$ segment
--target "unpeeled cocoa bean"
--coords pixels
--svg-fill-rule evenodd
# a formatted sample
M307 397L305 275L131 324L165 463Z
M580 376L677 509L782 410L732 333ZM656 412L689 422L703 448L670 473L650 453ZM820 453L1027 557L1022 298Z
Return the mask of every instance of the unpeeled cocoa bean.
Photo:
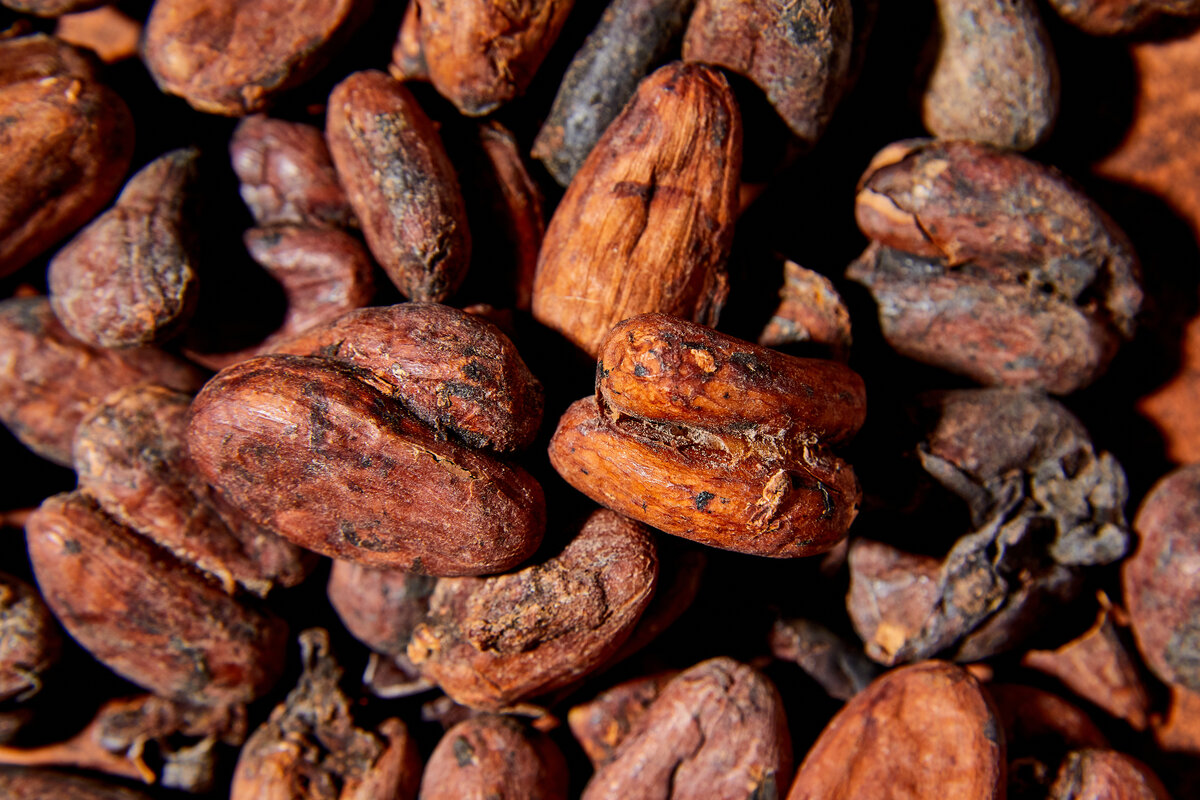
M281 619L238 602L209 580L152 543L109 519L91 499L77 492L50 497L31 515L26 527L29 556L46 602L70 635L102 663L137 684L166 697L199 704L218 705L249 702L269 690L282 671L287 627Z
M1105 36L1131 33L1143 28L1164 15L1192 16L1200 12L1200 3L1195 0L1049 0L1050 5L1065 19L1090 34Z
M41 689L41 675L57 661L61 647L61 636L50 612L35 589L23 581L11 575L0 573L0 702L15 698L22 700L31 697Z
M678 673L670 671L633 679L618 685L602 693L589 702L572 707L568 714L568 724L572 734L579 743L595 769L603 767L615 758L617 748L629 734L636 722L661 694L663 690Z
M113 207L88 225L52 258L47 276L52 309L64 326L77 339L99 347L126 347L146 345L167 339L187 323L196 305L197 291L196 233L190 228L194 216L194 184L197 178L199 154L194 148L168 152L142 169L127 183Z
M1091 749L1073 752L1064 760L1047 800L1170 800L1170 796L1158 777L1144 764L1134 758L1112 750Z
M421 781L419 800L566 800L568 779L566 762L560 750L545 734L528 730L511 717L484 715L465 720L447 730L430 756Z
M0 767L0 794L9 800L44 800L49 797L58 800L148 800L148 796L141 792L106 783L94 778L44 770L13 767Z
M405 654L413 631L425 618L428 612L429 600L437 581L429 576L418 575L401 570L373 569L350 561L334 560L327 587L327 593L330 603L349 632L373 651L394 656Z

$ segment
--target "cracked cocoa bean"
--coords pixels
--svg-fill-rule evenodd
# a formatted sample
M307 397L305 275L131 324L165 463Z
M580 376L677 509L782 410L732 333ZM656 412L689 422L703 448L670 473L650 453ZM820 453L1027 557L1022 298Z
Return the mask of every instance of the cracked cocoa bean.
M112 391L130 385L149 382L190 394L204 383L199 370L168 353L151 347L116 350L94 347L71 337L54 315L46 297L24 297L0 301L0 418L21 442L42 457L68 467L72 462L72 448L78 423Z
M475 575L501 571L519 564L537 548L546 523L543 490L528 473L449 441L443 441L391 398L390 385L369 371L326 358L268 354L225 369L206 385L194 401L188 432L188 452L204 478L244 515L293 542L322 554L374 566L399 568L439 575Z
M819 140L847 86L853 40L853 12L850 0L766 0L751 4L733 0L699 0L689 22L683 45L684 60L712 64L745 76L764 91L767 99L799 139L810 148Z
M566 762L560 750L545 734L528 730L511 717L484 715L465 720L447 730L429 758L421 783L419 800L566 800L568 779Z
M215 705L249 702L269 690L282 670L287 626L281 619L238 602L183 562L107 517L92 500L77 492L49 497L30 517L26 527L29 556L46 602L68 633L97 659L122 676L160 695L187 702Z
M39 34L0 40L0 118L5 119L4 132L5 157L0 162L0 276L12 273L88 221L108 203L121 186L133 152L133 119L122 98L97 80L95 61L86 53L52 37Z
M792 776L791 744L782 702L775 687L762 674L729 658L716 658L699 664L679 674L666 685L656 700L633 723L630 731L617 746L612 760L596 771L582 794L583 800L648 800L655 797L671 800L742 800L749 797L778 797Z
M730 250L737 207L741 150L741 118L727 80L716 70L701 65L673 63L661 68L642 81L634 97L606 131L567 190L546 231L534 284L532 309L536 320L558 331L592 357L611 328L620 321L640 313L662 312L714 325L728 291L724 265Z
M471 243L464 203L456 175L436 129L406 87L386 74L373 70L354 73L337 85L329 97L326 134L333 161L372 254L401 292L415 301L440 301L448 297L461 283L469 263Z
M419 37L430 80L436 89L464 114L471 116L485 115L524 92L556 39L573 5L574 0L529 0L516 4L495 0L413 0L418 5Z
M889 671L848 702L826 727L801 764L787 800L838 800L938 796L954 797L963 800L999 800L1005 796L1005 752L1003 735L994 710L977 681L963 669L943 662L925 662Z
M596 511L565 548L552 558L516 572L485 578L440 578L430 599L428 621L416 628L407 652L412 662L457 702L477 709L498 710L569 684L600 666L625 642L652 598L658 575L658 560L653 538L643 526L609 511Z
M52 310L66 328L77 339L96 346L117 348L145 345L168 339L186 324L194 310L197 298L196 235L190 226L194 217L194 186L198 173L199 152L193 148L168 152L142 169L127 183L113 207L88 225L52 258L47 276Z
M597 396L575 402L561 419L550 446L551 463L570 484L603 505L666 532L723 549L782 558L809 555L827 550L843 538L856 514L860 491L852 469L829 452L828 445L850 438L865 418L865 395L860 377L837 362L795 359L666 315L641 315L618 325L601 345L597 373Z

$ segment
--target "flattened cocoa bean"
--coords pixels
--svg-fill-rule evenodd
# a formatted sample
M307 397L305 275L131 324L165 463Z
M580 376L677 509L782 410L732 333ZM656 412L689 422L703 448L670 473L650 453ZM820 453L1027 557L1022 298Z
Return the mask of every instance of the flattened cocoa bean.
M436 580L426 575L419 575L396 569L374 569L350 561L334 560L327 587L327 597L343 624L352 635L375 652L396 655L404 654L414 629L425 619Z
M148 800L148 796L141 792L109 784L94 778L39 769L30 769L15 767L0 767L0 795L10 800L44 800L49 797L58 800Z
M1143 763L1127 755L1112 750L1090 749L1071 753L1064 761L1047 800L1170 800L1170 795L1157 776Z
M188 702L215 705L249 702L269 690L282 671L287 628L281 619L239 603L192 569L152 543L109 519L90 498L77 492L49 497L31 516L26 527L29 556L46 602L66 629L92 655L119 674L157 694Z
M242 236L250 256L282 287L286 306L283 321L276 330L249 347L226 352L213 345L220 342L222 324L229 322L219 310L214 313L222 317L205 328L203 322L193 326L193 335L185 352L195 361L215 370L276 350L283 342L369 303L374 295L374 266L366 250L356 237L336 229L284 225L267 228L250 228Z
M156 348L113 350L90 346L71 337L53 314L45 297L26 297L0 301L0 420L28 447L44 458L69 467L72 462L72 448L77 425L103 398L118 388L139 383L155 383L183 392L193 392L204 382L198 369Z
M369 4L356 0L301 0L281 6L276 0L157 0L148 16L143 43L143 57L153 78L163 92L180 96L199 111L238 116L261 110L280 92L302 83L320 69L360 19Z
M529 446L542 423L543 389L522 360L511 340L486 319L447 306L414 302L387 307L373 307L354 311L277 347L277 352L331 358L371 372L384 390L442 437L450 434L473 447L509 452Z
M1028 150L1045 137L1053 125L1058 111L1058 72L1049 38L1033 2L1026 0L998 3L991 0L938 0L938 54L921 102L925 127L940 139L968 139L1019 150Z
M661 694L663 690L678 673L671 671L633 679L618 685L602 693L589 702L572 707L568 714L568 724L572 734L579 743L595 769L603 767L615 758L616 750L629 734L636 722Z
M976 680L966 671L945 662L925 662L889 671L848 702L825 729L799 768L787 800L849 800L855 798L878 800L907 797L953 797L962 800L998 800L1005 796L1004 738L994 711Z
M304 580L314 563L303 550L263 529L247 524L229 526L209 499L209 488L198 478L187 455L186 436L191 397L159 386L142 385L119 390L106 398L77 428L74 450L74 462L81 491L95 499L109 516L175 554L179 559L216 577L228 591L233 592L236 583L262 596L274 585L293 586Z
M460 284L469 264L471 243L464 203L455 172L434 125L404 85L378 70L352 73L334 88L328 103L326 135L333 161L372 254L401 292L415 301L439 301L448 297Z
M568 185L608 126L635 93L638 83L651 69L664 60L676 38L684 29L695 0L612 0L566 71L547 117L534 142L532 155L541 161L559 184Z
M524 92L556 39L575 0L524 0L516 4L500 0L412 0L418 4L419 36L430 79L439 92L457 106L462 113L473 116L486 114Z
M646 711L634 721L631 731L617 747L614 759L596 771L582 794L583 800L649 800L656 797L671 800L735 800L777 797L790 780L792 771L791 743L782 702L775 687L761 674L728 658L718 658L700 663L675 677Z
M229 145L231 161L240 183L240 194L259 226L298 225L313 227L352 227L358 224L339 181L322 131L315 126L271 118L260 114L247 117L239 122Z
M61 648L61 636L52 616L39 594L32 586L11 575L0 573L0 702L15 698L23 700L33 696L41 689L41 675L57 661Z
M230 793L231 800L385 800L415 800L421 769L417 747L398 718L385 719L374 732L357 727L351 712L351 702L339 688L342 671L329 651L328 633L321 629L311 629L300 634L303 672L297 685L272 712L269 719L250 736L240 754Z
M0 277L15 271L92 218L111 200L122 184L133 152L133 121L128 108L118 95L97 81L92 60L84 52L51 37L39 34L0 41L0 119L6 119L1 136L6 156L0 161Z
M861 492L851 467L817 446L782 458L763 458L744 442L741 451L726 446L725 440L697 441L672 435L640 420L611 421L600 409L594 397L574 402L562 417L550 445L550 461L567 482L602 505L666 532L723 549L784 559L826 551L843 538L856 513ZM729 444L736 448L740 440L730 437Z
M431 755L421 780L420 800L517 800L566 800L568 783L567 766L561 751L545 734L527 729L511 717L484 715L465 720L447 730Z
M652 534L634 521L604 510L593 513L581 530L556 557L516 572L487 578L440 579L431 598L428 622L417 627L407 652L413 663L457 702L477 709L496 710L564 686L592 671L614 653L628 637L652 597L658 574L658 560Z
M127 347L144 345L170 338L190 319L197 299L197 270L194 234L190 227L194 213L191 196L198 171L199 152L193 148L168 152L139 171L125 186L113 207L88 225L51 259L48 274L51 308L67 330L79 340L101 347Z
M737 207L741 153L741 118L729 84L718 71L701 65L673 63L656 71L639 84L637 93L605 133L569 187L547 228L534 285L532 309L537 320L561 333L593 357L614 324L639 313L660 312L714 325L728 290L724 264L730 249Z
M1131 33L1145 27L1162 15L1192 16L1200 12L1200 2L1196 0L1049 0L1049 4L1064 18L1088 33L1101 36Z
M597 393L603 407L613 419L626 416L724 433L748 435L750 448L783 452L807 444L834 444L852 437L866 420L865 386L860 376L839 362L791 357L663 314L644 314L618 324L601 344L597 366Z
M745 76L761 88L772 105L795 134L807 145L814 145L828 124L835 106L847 88L853 40L853 12L850 0L763 0L750 4L734 0L698 0L684 39L683 56L686 61L713 64Z
M441 441L389 397L386 384L368 372L328 359L269 354L225 369L209 382L194 401L188 433L189 452L203 477L247 516L301 546L329 556L381 567L395 567L438 575L478 575L512 568L537 549L546 523L542 488L525 472L448 441Z
M1123 564L1122 577L1124 595L1138 647L1152 671L1166 682L1180 684L1194 691L1200 691L1200 588L1195 577L1200 565L1200 465L1190 465L1175 470L1160 480L1145 498L1133 523L1141 542L1134 555Z

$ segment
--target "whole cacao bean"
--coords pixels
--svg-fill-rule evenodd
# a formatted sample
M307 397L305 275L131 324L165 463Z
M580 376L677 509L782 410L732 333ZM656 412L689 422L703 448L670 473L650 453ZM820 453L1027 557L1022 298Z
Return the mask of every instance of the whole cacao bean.
M542 733L526 730L511 717L484 715L465 720L447 730L431 755L421 781L420 800L565 800L567 796L567 765L559 748Z
M0 573L0 702L15 698L19 700L27 699L41 690L41 675L57 661L61 647L61 637L50 612L35 589L23 581L11 575Z

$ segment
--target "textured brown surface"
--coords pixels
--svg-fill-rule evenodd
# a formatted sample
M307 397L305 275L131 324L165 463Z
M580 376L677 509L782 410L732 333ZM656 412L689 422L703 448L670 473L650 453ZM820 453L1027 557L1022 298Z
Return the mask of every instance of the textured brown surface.
M992 708L975 679L964 670L943 662L925 662L888 672L846 704L825 729L800 766L788 800L867 800L898 800L902 798L952 797L962 800L998 800L1004 797L1004 738Z
M551 107L533 145L532 154L542 162L558 183L568 185L608 126L633 95L640 80L668 56L678 36L685 28L695 0L612 0L567 69Z
M1150 696L1139 675L1137 662L1126 650L1122 642L1110 608L1104 607L1100 611L1093 626L1083 634L1054 650L1029 650L1023 658L1022 664L1055 677L1079 696L1126 722L1137 731L1146 729L1151 702Z
M357 223L338 178L322 131L313 125L270 118L264 115L252 115L240 121L230 141L229 150L233 168L240 182L240 193L259 226L286 225L349 227Z
M248 523L227 525L219 508L210 501L208 487L196 474L187 454L186 436L191 396L157 386L141 385L119 390L110 395L78 425L74 447L74 463L79 479L79 489L97 501L109 516L170 551L181 560L211 574L232 594L237 584L262 596L275 585L294 586L305 578L315 563L309 554L268 531Z
M194 403L188 434L189 452L203 477L245 515L307 549L373 566L402 568L439 575L474 575L502 571L520 563L537 548L546 522L541 486L527 473L447 441L438 441L427 428L386 395L387 385L366 371L330 359L272 355L253 359L223 370L201 392Z
M321 629L309 629L299 636L303 671L296 687L289 693L285 702L275 707L269 719L253 733L240 753L230 792L230 800L415 800L421 769L416 746L399 718L388 718L371 731L356 726L351 703L338 687L343 673L330 653L328 633Z
M714 325L728 290L724 265L732 242L741 160L741 119L727 80L711 67L674 63L657 70L639 85L637 93L604 134L568 188L547 229L533 289L533 315L593 357L613 324L640 313L661 312Z
M334 560L326 591L331 604L348 631L373 651L395 656L404 654L414 629L423 621L428 611L429 599L436 585L436 579L399 570L373 569L350 561Z
M1134 522L1140 543L1133 557L1125 562L1122 573L1124 595L1138 646L1150 669L1167 683L1178 683L1194 691L1200 691L1200 586L1196 579L1200 562L1200 464L1175 469L1158 482L1142 502Z
M434 679L456 702L479 709L496 710L569 684L602 664L626 640L650 600L657 580L658 560L652 535L642 526L609 511L597 511L563 550L550 559L513 573L485 578L440 579L430 600L429 622L417 627L407 652L424 676Z
M122 386L148 382L191 393L203 383L199 371L182 360L154 348L115 350L96 348L71 338L54 316L45 297L23 297L0 302L0 419L24 444L43 457L62 465L71 465L71 450L77 425L106 395Z
M708 63L745 76L762 89L767 98L794 133L808 146L816 143L828 123L836 105L847 88L853 37L853 13L851 0L760 0L751 4L737 0L699 0L689 22L683 45L683 56L686 61Z
M62 643L61 635L48 608L34 588L20 579L0 572L0 701L28 699L41 689L41 675L57 661Z
M355 72L336 86L329 97L326 127L328 145L341 182L362 227L369 249L394 283L410 300L439 301L449 296L461 283L469 263L471 245L464 203L456 176L436 129L407 88L383 72L372 71Z
M992 698L1005 733L1006 746L1010 760L1019 753L1027 752L1041 742L1050 740L1056 748L1106 748L1108 743L1103 734L1089 716L1077 707L1052 693L1026 685L988 683L985 689Z
M1169 794L1156 775L1146 765L1131 757L1111 750L1089 749L1072 753L1064 760L1047 800L1170 800Z
M1052 47L1033 0L937 0L939 24L937 57L922 99L923 119L927 129L941 139L968 139L1019 150L1032 148L1050 132L1058 112L1058 74Z
M399 81L429 81L429 72L420 38L420 13L419 4L413 0L407 4L392 52L392 60L388 68L389 73Z
M848 357L852 339L849 311L831 281L826 277L788 260L784 262L784 287L780 290L781 302L757 340L761 346L776 348L798 343L818 345L833 358L844 362Z
M1176 15L1187 16L1200 13L1200 3L1195 0L1048 0L1049 4L1067 20L1093 35L1115 35L1133 32L1146 26L1162 15Z
M146 345L169 338L189 320L197 299L196 236L190 227L195 213L191 197L198 172L199 151L193 149L175 150L156 159L129 180L113 207L89 224L52 258L47 275L52 310L75 338L100 347L126 347Z
M368 304L375 294L374 265L360 239L337 229L281 225L267 228L250 228L242 235L248 253L281 287L286 305L282 322L276 330L251 346L231 351L222 349L221 324L231 322L224 318L207 328L199 321L192 328L193 335L185 352L193 360L215 370L276 350L295 337Z
M308 80L322 66L356 22L356 14L367 5L360 0L298 0L289 3L278 0L156 0L147 20L142 48L147 67L161 91L181 96L199 111L236 116L262 110L277 93Z
M120 675L158 694L194 703L218 705L251 701L269 690L282 671L287 628L281 619L238 603L218 587L163 550L106 517L94 502L77 492L49 497L31 516L26 528L29 556L46 602L71 636L100 661Z
M59 18L55 28L55 36L73 45L94 51L104 63L112 63L136 57L143 26L140 20L132 19L114 6L101 6L92 10L66 14Z
M419 37L430 79L434 86L465 115L484 115L524 92L556 39L573 5L573 0L456 0L413 0L419 7Z
M460 722L446 732L429 758L421 783L420 800L567 800L567 765L559 748L542 733L526 729L511 717L484 715Z
M582 794L583 800L737 800L778 797L790 779L792 771L791 743L782 702L775 687L762 674L729 658L716 658L699 664L679 674L665 686L657 699L633 722L629 734L617 745L614 759L595 773Z
M847 270L848 277L867 286L875 297L885 338L903 354L991 384L1040 388L1066 394L1089 383L1102 373L1123 338L1130 338L1142 299L1138 266L1127 239L1106 214L1055 171L1007 151L968 142L911 141L892 145L879 152L864 178L855 204L859 228L877 243Z
M9 800L46 800L51 797L57 800L147 800L148 796L138 791L116 786L94 778L55 772L49 770L0 767L0 794Z
M106 2L106 0L4 0L0 4L14 10L39 16L52 17L88 9Z
M615 759L617 749L629 734L637 721L659 696L667 685L678 673L670 671L632 679L599 694L591 701L572 707L568 714L568 724L572 734L597 770Z
M380 387L444 439L448 434L474 447L506 451L526 448L536 435L542 419L543 400L542 387L526 366L510 339L486 319L446 306L430 303L408 303L387 307L374 307L352 312L277 347L277 352L328 357L371 372Z
M83 52L49 36L39 34L0 41L0 117L16 121L5 125L0 137L5 156L0 162L0 275L10 274L85 223L110 201L122 184L133 153L133 122L128 108L118 95L95 79L94 61Z

